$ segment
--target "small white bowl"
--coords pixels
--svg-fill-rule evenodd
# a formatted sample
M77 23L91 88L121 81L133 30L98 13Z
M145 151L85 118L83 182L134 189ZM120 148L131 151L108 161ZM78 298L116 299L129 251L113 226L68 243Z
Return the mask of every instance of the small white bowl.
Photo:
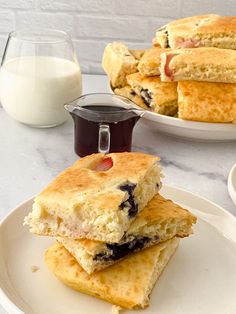
M236 205L236 164L235 164L230 171L228 178L228 191L231 197L231 198L235 205Z

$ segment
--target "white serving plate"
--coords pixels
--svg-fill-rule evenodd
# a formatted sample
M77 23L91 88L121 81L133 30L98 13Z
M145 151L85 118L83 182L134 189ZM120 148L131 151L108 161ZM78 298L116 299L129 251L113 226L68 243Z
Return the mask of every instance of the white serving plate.
M199 122L183 120L178 118L171 117L162 115L152 112L146 111L144 115L141 120L143 124L147 125L158 132L166 133L173 136L180 137L193 140L208 141L231 141L236 140L236 124Z
M236 163L232 168L229 174L228 179L228 191L231 197L231 198L235 205L236 205Z
M162 193L165 197L170 198L188 208L199 217L198 222L194 229L194 235L181 241L179 248L160 278L152 293L150 307L142 311L125 311L125 313L162 314L207 314L211 313L218 314L231 314L236 313L236 300L235 296L236 286L236 218L215 204L188 192L171 187L163 186ZM11 314L21 313L32 314L111 314L111 304L72 290L61 283L50 273L44 263L43 257L45 249L53 242L50 238L35 236L30 234L27 227L22 226L23 218L30 210L32 203L32 199L18 206L0 223L0 304ZM31 269L32 265L38 266L39 270L33 273Z

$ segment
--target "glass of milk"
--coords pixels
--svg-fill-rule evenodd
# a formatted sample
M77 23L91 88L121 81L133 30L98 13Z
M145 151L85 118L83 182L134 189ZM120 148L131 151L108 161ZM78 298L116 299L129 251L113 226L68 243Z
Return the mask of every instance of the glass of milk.
M64 123L68 117L68 114L63 105L81 96L82 84L80 68L76 56L70 36L66 32L55 30L14 31L13 32L9 34L2 61L0 72L0 98L2 105L8 114L16 120L25 124L35 127L51 127Z

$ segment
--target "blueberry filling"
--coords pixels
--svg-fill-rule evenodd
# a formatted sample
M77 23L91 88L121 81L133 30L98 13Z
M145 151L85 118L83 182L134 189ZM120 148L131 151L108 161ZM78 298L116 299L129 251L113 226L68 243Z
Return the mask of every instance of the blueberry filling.
M128 208L128 214L129 218L135 217L138 212L138 206L135 201L134 198L133 192L136 186L136 184L124 184L126 185L122 185L119 187L121 191L127 192L129 196L129 198L125 201L121 203L120 207L123 211L126 208Z
M166 25L162 27L157 30L157 32L164 32L166 35L166 39L165 48L170 48L169 44L168 31Z
M130 196L133 192L136 186L137 185L132 183L130 184L126 184L119 186L119 188L121 191L128 192L128 193Z
M166 35L166 48L170 48L169 41L168 32L167 29L165 33Z
M139 237L141 238L137 238L132 241L126 243L120 244L106 244L106 246L109 250L109 252L104 252L97 254L94 258L94 260L105 261L115 261L122 258L123 257L132 252L140 250L144 248L151 240L149 237ZM160 237L155 237L156 240L160 239L158 238Z
M145 104L149 107L151 107L152 96L150 91L148 89L144 89L142 88L140 92L140 94Z
M134 90L131 90L130 93L130 95L135 96L136 94Z

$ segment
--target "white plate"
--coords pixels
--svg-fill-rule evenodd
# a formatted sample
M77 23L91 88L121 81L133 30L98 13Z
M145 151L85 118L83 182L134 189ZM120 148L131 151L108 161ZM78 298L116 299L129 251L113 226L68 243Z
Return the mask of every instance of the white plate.
M236 205L236 163L232 168L229 174L228 179L228 191L231 197L231 198L235 205Z
M177 118L166 116L151 112L146 111L142 119L142 122L152 128L160 132L168 134L173 136L185 138L193 140L208 141L229 141L236 140L236 124L218 123L197 122L193 121L188 121Z
M179 248L160 278L152 293L150 307L139 312L145 314L191 314L231 314L236 313L236 300L235 296L236 286L236 219L226 211L211 202L182 190L165 186L162 190L163 195L171 198L175 201L182 204L201 217L196 226L194 235L182 240ZM111 314L111 305L105 302L72 290L61 283L47 270L43 260L44 251L52 243L51 239L31 235L26 228L22 227L23 218L31 208L32 200L29 200L18 207L7 217L1 222L0 229L0 301L4 308L11 314L19 313L36 314ZM32 265L39 266L39 270L34 273L30 270ZM136 313L131 311L125 311L125 313Z

